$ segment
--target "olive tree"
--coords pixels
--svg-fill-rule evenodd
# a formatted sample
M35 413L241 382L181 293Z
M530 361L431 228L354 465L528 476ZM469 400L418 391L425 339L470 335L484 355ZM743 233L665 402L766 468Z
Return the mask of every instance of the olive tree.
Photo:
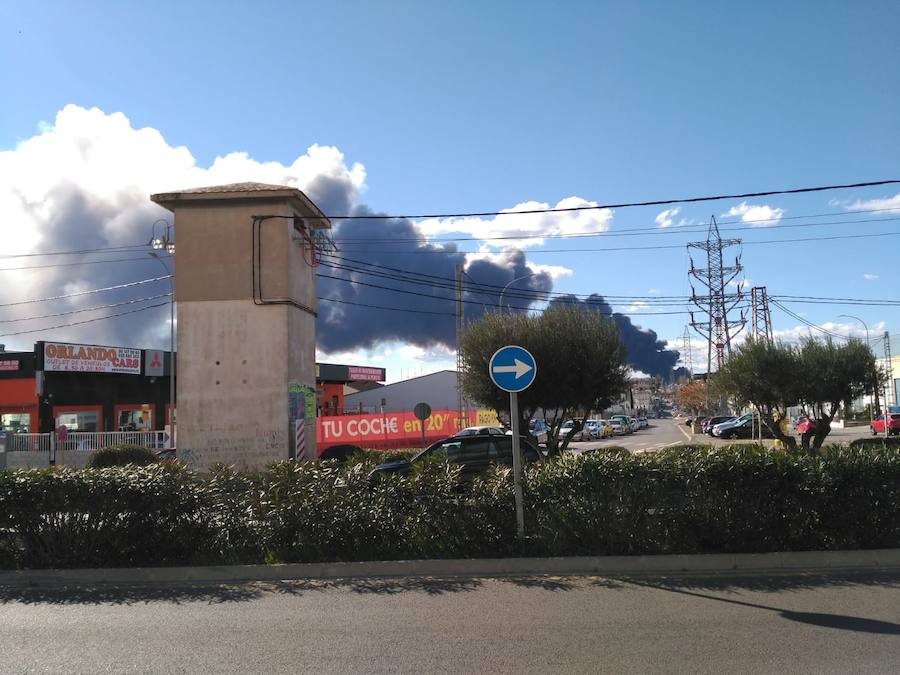
M836 345L831 338L821 341L807 337L796 352L803 377L799 395L800 401L810 418L815 420L811 449L818 450L831 430L831 423L842 405L848 405L855 399L872 392L878 387L879 379L875 358L869 346L858 340L852 340L846 344Z
M822 342L809 336L797 346L751 339L738 346L715 377L716 382L739 405L753 405L772 434L792 449L797 445L793 436L782 433L778 420L785 417L788 406L800 404L814 422L812 434L803 437L803 449L809 449L808 442L811 436L813 452L820 449L831 428L831 422L841 406L864 394L872 392L877 382L874 356L867 346L857 340L837 346L830 338Z
M786 416L788 407L797 403L799 399L799 380L803 376L795 348L790 345L749 338L738 346L714 377L718 385L733 401L738 406L753 405L759 413L762 421L773 435L792 449L796 447L796 441L793 436L783 433L779 421Z
M491 313L467 328L459 346L462 364L460 382L464 393L471 400L495 409L502 415L509 416L509 394L494 386L488 371L490 357L504 345L519 345L533 354L537 364L535 383L519 394L520 428L527 429L527 421L539 410L543 410L548 424L548 454L555 454L564 450L572 434L560 440L559 434L562 423L580 409L603 409L626 390L625 351L614 323L598 311L568 307L551 307L539 315Z

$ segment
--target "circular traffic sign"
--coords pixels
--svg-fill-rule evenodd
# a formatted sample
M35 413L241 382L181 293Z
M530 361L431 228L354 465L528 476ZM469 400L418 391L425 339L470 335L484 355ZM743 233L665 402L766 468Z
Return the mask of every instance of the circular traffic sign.
M414 408L414 414L417 419L421 421L425 421L431 415L432 411L431 407L425 402L421 402L416 404Z
M512 393L520 392L529 387L535 379L537 368L536 362L532 354L522 347L514 345L508 345L497 350L491 358L489 365L489 375L496 386L505 391Z

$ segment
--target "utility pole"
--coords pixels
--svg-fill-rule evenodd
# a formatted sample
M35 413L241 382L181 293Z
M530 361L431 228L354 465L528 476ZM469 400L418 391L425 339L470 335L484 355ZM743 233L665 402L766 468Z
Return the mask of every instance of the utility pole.
M461 383L463 362L461 350L461 343L464 330L463 299L463 282L464 268L463 264L456 264L455 270L456 314L456 341L457 403L457 417L455 429L458 430L468 426L467 404L462 389Z
M697 307L707 315L707 321L696 321L691 311L691 326L706 339L708 344L707 375L712 372L713 356L715 350L716 369L721 368L731 349L731 338L743 328L746 322L742 313L739 320L731 321L728 316L729 312L734 310L743 299L742 288L738 286L736 294L726 295L725 290L727 284L738 276L743 269L740 263L740 253L736 256L734 266L724 265L724 250L729 247L742 245L741 239L722 239L714 216L711 216L707 239L701 242L691 242L687 244L689 255L692 248L707 254L707 268L696 268L692 255L690 257L691 267L689 274L706 287L706 293L702 296L698 296L692 284L692 300Z
M773 335L771 319L766 287L753 287L751 290L751 326L752 336L756 339L762 339L771 344L773 341Z

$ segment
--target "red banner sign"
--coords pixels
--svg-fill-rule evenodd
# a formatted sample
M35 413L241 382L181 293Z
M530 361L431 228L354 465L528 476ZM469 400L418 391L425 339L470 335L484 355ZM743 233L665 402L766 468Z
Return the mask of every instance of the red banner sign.
M320 454L327 447L347 444L367 448L383 449L421 447L423 422L416 419L413 412L390 413L321 417L316 419L317 450ZM497 424L496 413L487 410L469 411L468 419L461 419L457 424L456 411L446 410L436 410L424 422L426 443L431 443L450 436L460 428L469 426Z

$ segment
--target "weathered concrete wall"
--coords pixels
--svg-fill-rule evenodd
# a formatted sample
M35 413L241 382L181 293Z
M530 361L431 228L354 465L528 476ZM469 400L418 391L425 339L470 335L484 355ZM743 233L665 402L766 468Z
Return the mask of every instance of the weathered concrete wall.
M295 436L291 414L303 414L304 404L315 391L315 273L293 227L293 219L322 215L301 193L290 188L244 184L200 191L155 195L153 199L174 212L177 246L175 259L178 317L177 429L179 458L202 470L222 462L242 468L257 468L291 457ZM262 304L254 301L253 216L275 216L259 224L257 279L258 300L289 300L296 304ZM314 403L305 441L307 456L315 457Z
M28 468L45 468L49 467L49 453L40 451L16 451L0 453L0 470L8 469L10 470Z
M289 454L287 393L288 371L286 355L288 350L287 314L297 311L287 306L257 307L249 300L213 302L187 302L179 304L178 439L178 456L197 467L208 467L218 463L232 464L244 468L263 466L269 462L287 459Z

